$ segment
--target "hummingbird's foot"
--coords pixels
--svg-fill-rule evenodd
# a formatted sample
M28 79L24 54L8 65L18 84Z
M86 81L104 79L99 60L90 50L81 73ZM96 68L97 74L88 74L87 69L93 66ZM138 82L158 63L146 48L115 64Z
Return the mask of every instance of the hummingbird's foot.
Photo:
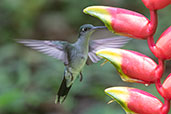
M82 81L83 77L82 72L80 72L80 83Z
M71 70L73 69L67 68L66 72L67 74L65 76L67 75L67 79L71 80L72 82L74 78L72 73Z
M108 62L108 60L106 60L99 66L102 66Z

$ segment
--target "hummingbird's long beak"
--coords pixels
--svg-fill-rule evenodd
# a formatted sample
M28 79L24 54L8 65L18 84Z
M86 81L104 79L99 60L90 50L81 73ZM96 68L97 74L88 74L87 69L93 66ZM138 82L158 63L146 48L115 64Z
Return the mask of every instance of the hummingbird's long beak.
M107 27L105 26L96 26L91 29L107 29Z

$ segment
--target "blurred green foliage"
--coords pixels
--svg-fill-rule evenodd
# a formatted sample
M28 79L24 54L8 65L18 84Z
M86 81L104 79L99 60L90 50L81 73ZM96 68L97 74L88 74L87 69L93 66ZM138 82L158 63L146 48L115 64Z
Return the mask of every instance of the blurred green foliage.
M102 23L97 19L84 14L81 11L86 7L92 5L105 5L125 8L142 13L149 18L149 13L148 11L140 0L63 0L0 0L0 55L1 53L0 62L0 114L77 114L123 114L124 112L116 102L109 105L105 104L111 99L103 92L105 88L113 86L132 86L150 92L162 100L162 99L156 90L154 85L147 87L140 84L133 84L122 82L114 67L108 63L101 67L99 66L102 62L85 67L83 71L84 77L83 82L76 81L64 104L60 105L55 105L54 102L56 93L62 79L64 66L60 61L39 53L21 45L16 43L15 39L21 38L38 39L55 39L59 40L75 41L77 37L77 33L79 26L86 23L90 23L96 25L102 25ZM159 17L159 25L155 36L156 40L165 29L171 25L170 16L171 7L169 6L166 8L158 11ZM132 40L124 48L135 50L145 54L155 59L154 57L148 48L146 41ZM167 62L166 72L163 79L171 72L171 66L170 61Z

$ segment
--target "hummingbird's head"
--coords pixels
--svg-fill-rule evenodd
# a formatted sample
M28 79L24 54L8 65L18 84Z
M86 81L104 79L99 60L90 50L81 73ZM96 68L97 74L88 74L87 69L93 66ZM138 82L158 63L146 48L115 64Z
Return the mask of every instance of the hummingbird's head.
M79 35L84 35L82 36L90 35L97 29L103 29L107 27L103 26L94 26L90 24L85 24L81 26L79 30Z

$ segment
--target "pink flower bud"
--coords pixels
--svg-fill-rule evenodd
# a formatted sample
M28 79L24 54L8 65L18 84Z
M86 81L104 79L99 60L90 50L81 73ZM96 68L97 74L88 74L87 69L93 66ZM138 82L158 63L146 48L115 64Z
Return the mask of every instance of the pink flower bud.
M156 10L161 9L165 7L171 3L171 0L142 0L146 7L151 10Z
M105 90L105 93L111 97L113 99L119 103L126 112L126 113L135 114L161 114L161 110L163 106L163 104L159 99L152 95L146 92L135 88L125 87L113 87Z
M156 44L156 47L155 52L157 57L164 59L171 59L171 25L160 37Z
M151 24L149 20L144 16L143 15L136 12L120 8L111 7L103 6L92 6L85 9L84 8L84 13L94 16L98 18L102 21L103 21L106 26L107 26L109 30L118 34L135 38L141 39L145 39L149 36L153 34L154 31L153 30Z
M113 49L107 48L109 49L102 49L96 52L97 55L106 59L110 61L116 68L118 72L119 72L122 79L123 80L129 82L133 82L147 84L153 83L157 80L157 76L155 76L155 72L157 67L157 64L150 58L144 55L134 51L119 49Z

